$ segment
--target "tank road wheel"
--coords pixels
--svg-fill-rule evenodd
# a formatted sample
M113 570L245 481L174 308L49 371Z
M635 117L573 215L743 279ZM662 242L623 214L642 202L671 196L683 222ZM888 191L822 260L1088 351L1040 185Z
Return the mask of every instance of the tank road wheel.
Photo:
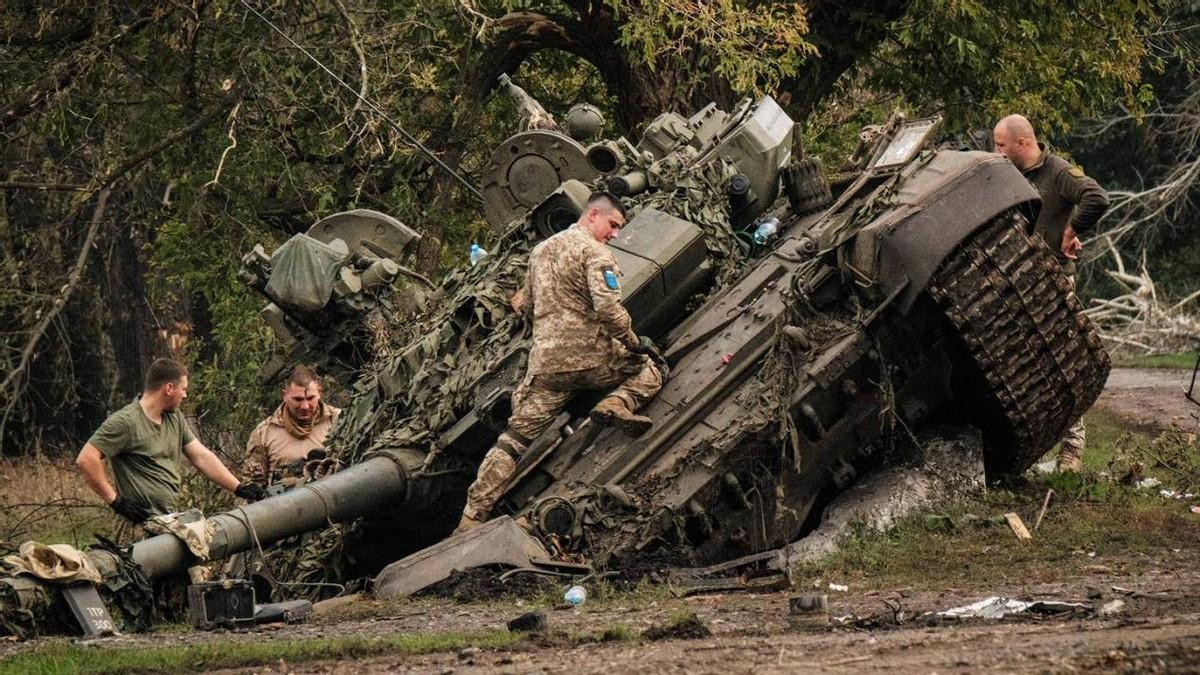
M1094 325L1084 315L1069 281L1045 244L1025 234L1025 218L1012 210L980 229L945 260L930 283L929 292L955 330L963 348L955 359L961 386L955 395L965 395L984 429L988 475L1021 473L1061 439L1064 432L1099 396L1111 365Z
M805 215L816 211L829 205L832 201L832 197L830 185L825 175L820 160L813 158L794 160L784 173L784 185L792 210L798 215Z

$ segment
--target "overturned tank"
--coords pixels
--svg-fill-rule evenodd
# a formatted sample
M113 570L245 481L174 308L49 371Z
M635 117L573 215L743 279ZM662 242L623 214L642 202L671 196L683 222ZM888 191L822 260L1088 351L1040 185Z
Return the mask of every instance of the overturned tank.
M404 487L389 495L387 513L361 519L345 536L361 572L381 571L375 588L383 595L406 595L455 570L486 563L620 567L665 548L679 562L706 565L784 546L819 523L820 508L864 473L888 461L910 461L922 429L941 424L973 425L982 431L989 477L1024 472L1098 396L1109 367L1106 353L1048 248L1028 231L1039 207L1037 192L1001 155L931 147L940 119L893 119L863 131L859 147L831 184L818 160L804 156L796 126L770 96L725 112L712 104L689 117L667 112L650 123L639 141L595 139L595 110L573 111L561 127L510 82L504 84L528 111L526 128L498 146L484 172L485 215L503 235L490 256L453 272L414 315L385 320L387 350L365 366L330 448L349 463L387 456L403 465ZM579 395L522 458L515 478L488 528L449 538L478 463L504 428L529 349L529 326L508 304L521 284L531 246L574 222L591 193L600 188L619 195L629 209L628 223L612 246L621 268L624 300L637 332L657 340L671 368L669 382L643 410L656 424L640 439L590 424L586 414L600 396ZM767 220L777 231L754 238Z
M437 288L403 268L401 255L416 234L383 214L361 210L325 219L289 251L251 253L244 278L272 301L263 313L285 346L264 379L303 359L349 374L352 397L329 441L330 451L351 467L328 478L214 518L212 557L221 557L336 522L349 523L337 548L344 574L374 574L380 596L406 596L460 569L488 564L570 571L628 566L665 551L679 564L708 565L786 546L818 524L822 507L871 469L918 455L921 430L948 423L981 429L989 478L1022 472L1053 445L1098 396L1109 370L1109 360L1050 250L1029 232L1040 204L1037 193L1005 157L932 146L940 120L894 118L863 133L853 158L832 177L801 149L796 124L769 96L725 112L712 104L689 117L669 112L650 122L640 140L594 140L594 110L571 116L563 129L544 117L497 148L484 174L485 215L502 234L487 257L450 273ZM623 272L622 291L636 331L657 341L672 371L661 393L642 410L655 427L641 439L591 424L586 414L602 393L578 396L520 460L517 473L488 525L450 537L480 459L505 427L529 349L530 325L510 307L534 244L574 222L592 191L617 193L629 210L628 222L611 246ZM197 562L182 542L165 534L133 545L132 558L152 579Z

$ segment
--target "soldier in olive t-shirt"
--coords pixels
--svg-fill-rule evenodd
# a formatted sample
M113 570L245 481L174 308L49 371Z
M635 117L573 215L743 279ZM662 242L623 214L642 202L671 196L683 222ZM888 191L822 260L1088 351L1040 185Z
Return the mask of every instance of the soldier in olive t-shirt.
M110 462L118 493L122 495L136 497L149 506L154 513L168 513L176 511L181 482L182 448L194 439L181 413L177 411L162 413L162 424L156 424L147 417L137 399L110 416L94 433L88 442L97 447Z
M84 445L76 459L76 464L89 487L117 513L130 522L140 523L153 515L176 511L181 482L182 461L185 457L197 471L214 483L244 499L254 501L263 497L263 488L251 483L241 483L208 448L191 434L178 407L187 396L188 376L183 365L169 359L157 359L148 369L142 396L111 415ZM103 463L109 460L117 486L110 485Z

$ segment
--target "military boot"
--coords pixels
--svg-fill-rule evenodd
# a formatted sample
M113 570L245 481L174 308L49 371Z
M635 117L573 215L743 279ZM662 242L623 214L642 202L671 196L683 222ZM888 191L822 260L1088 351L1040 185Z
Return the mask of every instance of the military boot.
M653 426L653 422L650 418L634 413L622 398L615 396L608 396L599 402L590 413L590 418L596 425L614 425L632 437L638 437L647 432Z
M1073 445L1063 444L1060 449L1057 460L1057 471L1065 473L1078 473L1082 471L1083 466L1082 462L1083 448L1078 446Z

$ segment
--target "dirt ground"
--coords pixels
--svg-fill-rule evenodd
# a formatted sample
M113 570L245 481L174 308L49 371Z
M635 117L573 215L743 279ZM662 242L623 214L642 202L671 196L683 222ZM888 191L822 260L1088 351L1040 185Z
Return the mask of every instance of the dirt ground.
M825 672L1012 672L1017 671L1200 672L1200 571L1195 568L1195 551L1177 551L1154 560L1099 560L1085 576L1048 584L1026 585L1019 582L988 589L920 588L836 592L823 589L829 600L829 626L790 627L788 601L798 590L766 594L730 593L654 601L644 606L565 609L546 609L549 635L504 648L484 649L466 658L455 652L264 666L256 669L218 672L301 673L454 672L584 673L637 672L643 675L660 673ZM460 604L452 600L424 599L388 616L290 627L261 627L250 633L200 633L112 638L96 641L95 646L156 646L226 640L234 650L237 642L354 635L373 636L430 631L465 631L498 628L532 607L518 604ZM993 594L1013 598L1085 603L1094 609L1119 599L1125 608L1104 619L1091 610L1060 618L1026 614L1000 620L939 620L926 614L969 603ZM704 639L581 643L566 636L601 632L607 627L622 623L637 633L663 623L680 610L692 610L713 634ZM846 615L869 619L860 627L836 622ZM1132 561L1141 573L1121 572Z
M590 601L575 609L544 607L545 599L463 604L450 598L422 598L355 612L354 604L342 609L341 619L327 616L300 626L265 626L243 633L184 632L110 638L91 642L96 647L161 646L225 642L235 651L238 643L310 638L503 629L507 621L533 609L545 610L548 633L501 648L298 663L276 663L252 669L220 672L321 673L429 672L434 673L599 673L636 671L642 675L662 673L885 672L1200 672L1200 571L1196 548L1162 548L1154 555L1138 552L1087 560L1081 574L1067 574L1051 583L1031 583L1015 577L997 586L946 587L930 569L927 584L896 588L872 588L868 579L843 591L829 590L827 581L801 580L805 587L766 594L726 593L679 598L630 596L629 601ZM1190 371L1117 369L1097 406L1116 417L1149 429L1161 429L1200 410L1182 398ZM936 617L936 612L994 596L1024 600L1043 599L1086 604L1088 608L1068 615L1048 616L1026 613L999 620L953 620ZM662 625L682 611L692 611L712 634L706 638L651 640L639 636L649 627ZM789 623L789 598L801 593L824 593L828 598L829 620L799 627ZM0 643L0 657L33 648L33 644ZM615 626L623 626L625 639L602 641L598 636ZM1099 608L1118 600L1123 606L1106 615Z

